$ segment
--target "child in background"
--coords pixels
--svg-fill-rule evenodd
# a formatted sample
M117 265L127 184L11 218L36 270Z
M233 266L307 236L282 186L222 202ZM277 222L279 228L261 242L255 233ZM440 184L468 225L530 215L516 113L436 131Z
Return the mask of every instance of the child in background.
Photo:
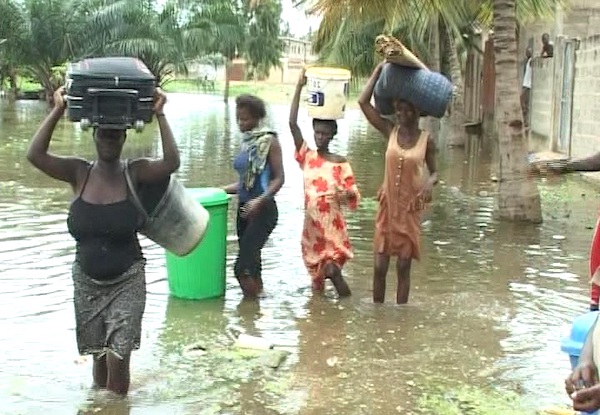
M304 173L305 213L304 224L301 242L303 260L311 277L313 290L319 292L324 291L324 281L330 278L340 298L350 296L351 292L342 275L342 269L347 260L353 258L353 254L347 231L347 227L342 210L343 205L356 210L360 197L351 168L345 157L329 152L329 145L337 132L337 124L335 120L327 120L313 119L313 126L316 150L309 149L297 123L300 95L303 87L306 83L305 73L302 69L296 88L290 111L289 124L296 148L295 157Z

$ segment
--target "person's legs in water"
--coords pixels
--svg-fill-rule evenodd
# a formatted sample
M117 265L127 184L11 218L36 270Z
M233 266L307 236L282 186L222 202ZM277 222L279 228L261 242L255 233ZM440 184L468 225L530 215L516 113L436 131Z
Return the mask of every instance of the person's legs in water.
M324 292L325 286L324 279L322 278L313 277L312 279L311 277L311 288L313 292L314 293L318 294L322 294ZM318 271L315 266L312 272L316 275L318 276Z
M93 353L93 379L95 388L102 388L120 395L127 395L130 385L130 371L129 364L131 352L139 348L141 339L141 329L146 299L145 260L140 260L134 264L114 282L107 284L97 284L83 273L77 261L73 264L74 297L76 321L76 333L79 352L83 354Z
M107 376L107 390L120 395L127 395L130 385L130 359L132 351L140 347L142 327L142 322L146 301L146 288L143 264L134 277L130 278L131 284L112 300L110 307L106 311L106 316L105 320L107 344L106 356Z
M258 292L259 294L263 292L263 288L262 269L262 256L260 250L256 259L257 267L257 277L256 275L257 281L257 286Z
M238 213L238 235L239 253L234 268L234 272L245 297L250 298L255 298L260 292L262 288L261 265L261 251L276 225L278 216L277 208L274 199L266 202L261 211L250 218L244 218Z
M130 384L130 355L119 357L114 353L109 351L106 355L106 359L108 371L107 384L107 390L120 395L126 395L128 392Z
M239 253L234 268L234 273L242 291L244 297L254 298L258 293L256 284L254 284L252 276L242 275L238 269L239 258L242 253L242 240L247 231L249 221L241 215L241 209L243 205L239 205L237 217L237 230ZM259 251L255 259L261 256Z
M107 350L107 353L101 355L97 354L93 356L93 372L94 388L105 389L116 394L123 395L127 395L130 384L130 355L121 358L113 352Z
M325 279L330 279L340 297L347 297L351 295L351 291L348 285L344 279L342 275L341 268L333 262L329 261L324 267Z
M386 280L386 276L389 268L390 256L380 253L375 252L374 257L374 266L373 289L373 303L383 303L385 300Z
M94 388L106 388L107 386L108 372L106 354L93 354L93 376Z
M397 290L396 300L397 304L406 304L408 301L410 289L410 275L412 260L409 258L398 258L396 265L397 277L398 281Z

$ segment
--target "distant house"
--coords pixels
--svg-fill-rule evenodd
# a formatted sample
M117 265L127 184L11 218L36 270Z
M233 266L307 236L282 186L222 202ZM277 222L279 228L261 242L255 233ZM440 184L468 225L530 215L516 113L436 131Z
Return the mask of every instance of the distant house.
M284 44L284 46L280 60L280 67L271 68L269 77L263 81L271 83L296 83L300 70L304 65L316 62L317 56L312 53L312 43L306 40L289 37L279 37ZM240 58L233 60L229 78L233 81L241 81L245 80L246 75L245 71L246 67L246 63L245 59Z

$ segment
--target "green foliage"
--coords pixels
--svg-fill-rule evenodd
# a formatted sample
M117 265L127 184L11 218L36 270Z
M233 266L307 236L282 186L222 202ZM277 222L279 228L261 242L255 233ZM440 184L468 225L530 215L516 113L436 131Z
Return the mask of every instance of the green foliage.
M522 405L520 401L520 397L514 393L500 392L489 389L486 390L464 385L460 385L452 390L444 389L435 389L430 392L423 395L419 400L419 407L427 411L425 412L432 415L520 415L535 414L535 411L527 411Z
M461 0L455 1L433 0L352 0L345 1L331 0L299 0L296 4L309 4L311 12L322 15L322 21L315 44L315 51L320 54L324 61L348 67L358 75L367 75L372 69L374 65L373 47L375 38L380 33L392 34L399 39L426 63L430 58L429 54L432 37L436 33L431 30L439 20L449 27L455 38L468 44L464 46L457 45L459 50L466 48L474 33L474 27L492 27L492 0ZM522 23L552 17L557 5L563 5L565 0L517 0L517 19Z
M140 58L160 81L175 71L187 73L187 59L192 59L203 53L205 45L212 39L211 27L203 22L192 22L185 19L187 10L181 8L174 2L170 1L160 10L151 2L131 2L126 0L108 1L100 2L88 8L84 39L79 49L82 56L134 56Z
M8 26L2 25L7 39L4 45L9 62L13 65L22 67L27 72L36 78L47 91L51 91L59 85L54 82L58 80L52 68L64 64L75 52L77 39L81 36L82 24L79 15L77 3L67 0L62 2L47 0L28 0L21 3L8 0L3 0L2 10L11 14L7 15L0 11L2 19L10 22Z
M257 6L250 10L250 17L248 27L248 35L245 44L245 55L248 61L249 67L254 77L260 79L268 77L270 68L280 66L280 60L283 43L279 38L280 32L280 19L282 8L280 2L276 0L263 1Z
M208 46L208 52L214 54L220 54L229 60L239 57L246 57L251 76L261 78L268 76L270 68L280 65L280 59L283 45L279 38L280 34L281 8L280 2L276 0L263 0L259 2L243 1L210 0L202 2L194 3L191 10L193 22L208 22L213 28L215 34L213 43Z
M9 62L12 68L22 68L39 82L48 91L52 91L63 81L64 73L55 69L68 62L87 57L112 56L132 56L140 58L161 82L175 72L186 74L188 62L210 54L231 58L242 55L247 57L251 68L257 76L266 76L271 67L278 65L282 47L278 39L281 7L277 0L262 1L251 7L243 1L207 0L193 1L169 0L159 7L157 0L63 0L0 0L0 39L8 39L0 48L0 68L2 75L15 70L5 67Z

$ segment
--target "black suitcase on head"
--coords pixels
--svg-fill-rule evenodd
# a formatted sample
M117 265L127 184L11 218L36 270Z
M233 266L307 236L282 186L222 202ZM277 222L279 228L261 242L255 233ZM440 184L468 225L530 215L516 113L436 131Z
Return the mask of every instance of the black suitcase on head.
M103 58L92 58L69 64L66 76L66 93L67 115L72 122L79 122L83 130L93 127L121 129L128 129L133 128L137 131L141 131L146 123L151 123L153 112L153 101L156 79L141 60L129 57L105 57Z

